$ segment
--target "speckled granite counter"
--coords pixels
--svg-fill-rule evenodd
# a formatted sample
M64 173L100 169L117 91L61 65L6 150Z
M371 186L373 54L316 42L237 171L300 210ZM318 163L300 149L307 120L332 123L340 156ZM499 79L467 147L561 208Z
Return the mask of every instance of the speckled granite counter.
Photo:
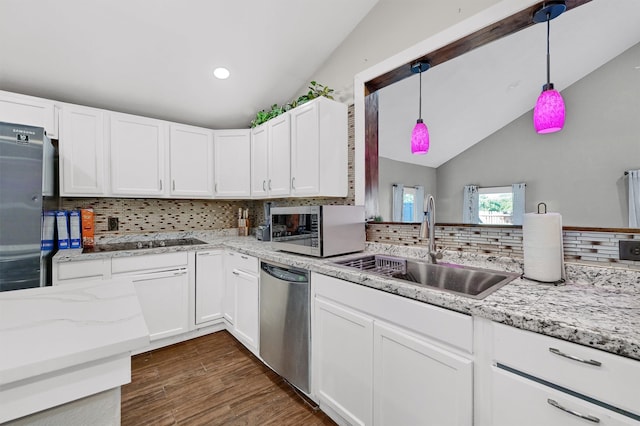
M523 329L559 338L635 359L640 360L640 271L571 264L566 265L568 283L560 286L545 285L519 279L513 281L482 300L477 300L341 267L333 264L337 260L359 255L350 255L327 259L321 259L275 251L270 243L258 241L252 237L234 237L227 233L190 232L170 235L175 238L193 237L206 241L206 245L141 250L122 252L82 254L80 250L69 250L57 254L54 260L63 262L78 259L140 255L172 251L217 248L228 248L267 260L275 261L306 269L460 312L478 316ZM465 265L520 273L522 269L521 259L514 259L461 254L457 252L446 252L443 261ZM383 254L425 259L426 253L423 249L368 243L367 251ZM157 234L150 238L167 238L167 234ZM140 235L134 237L124 237L130 240L140 239Z

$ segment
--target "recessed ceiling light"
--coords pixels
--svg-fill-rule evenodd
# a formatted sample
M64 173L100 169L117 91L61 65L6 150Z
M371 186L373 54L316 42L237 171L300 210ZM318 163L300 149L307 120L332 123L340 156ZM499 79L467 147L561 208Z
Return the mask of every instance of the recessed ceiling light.
M230 74L229 70L226 68L222 67L218 67L213 72L215 77L223 80L228 78Z

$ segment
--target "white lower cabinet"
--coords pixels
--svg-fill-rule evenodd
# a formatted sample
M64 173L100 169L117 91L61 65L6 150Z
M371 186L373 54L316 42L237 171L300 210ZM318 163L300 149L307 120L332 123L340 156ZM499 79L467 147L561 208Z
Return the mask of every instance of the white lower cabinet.
M373 319L339 304L316 298L314 302L315 323L312 331L313 361L313 379L319 401L337 413L351 424L356 425L372 424L372 371Z
M258 346L259 324L259 280L257 276L241 271L235 271L235 320L234 327L236 335L248 348L257 351Z
M221 319L223 316L223 301L225 285L224 266L224 258L222 250L197 251L196 256L195 291L195 324L198 325Z
M472 425L472 360L458 356L404 330L376 321L374 328L374 425Z
M223 304L224 317L228 324L228 330L242 343L255 354L259 354L259 281L258 258L235 252L227 252L225 258L225 292Z
M473 361L469 353L473 336L471 317L330 277L313 273L311 281L314 307L312 325L313 389L321 407L338 422L356 425L473 425Z
M190 300L189 293L193 288L190 284L190 271L194 271L194 252L176 252L169 253L113 258L111 262L112 278L129 277L133 282L150 335L150 340L153 341L186 333L192 328L189 313Z
M580 426L594 424L605 426L639 426L639 422L614 412L525 378L494 367L492 378L492 395L493 401L492 410L493 418L491 424L495 426L541 426Z
M637 386L640 381L640 362L634 360L548 336L492 322L488 338L481 341L487 344L485 351L493 353L484 389L490 392L489 409L485 417L478 424L495 426L524 425L566 426L595 424L604 425L640 425L640 393Z
M152 341L188 332L189 328L188 307L189 301L188 290L189 286L187 268L169 272L150 273L146 276L137 276L132 280L134 284L145 320L150 334L150 340Z

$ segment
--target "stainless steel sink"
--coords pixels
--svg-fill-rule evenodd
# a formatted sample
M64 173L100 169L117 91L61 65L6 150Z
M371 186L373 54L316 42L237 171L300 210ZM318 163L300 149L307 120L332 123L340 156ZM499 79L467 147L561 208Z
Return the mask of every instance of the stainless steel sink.
M477 299L482 299L519 276L519 274L451 264L434 264L418 261L394 257L369 255L344 261L334 262L340 265L365 271L418 285L432 288ZM385 264L392 267L380 267Z

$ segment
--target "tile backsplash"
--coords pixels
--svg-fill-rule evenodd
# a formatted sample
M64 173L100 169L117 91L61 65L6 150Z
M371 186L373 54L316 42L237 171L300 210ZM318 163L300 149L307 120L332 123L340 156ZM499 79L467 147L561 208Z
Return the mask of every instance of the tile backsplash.
M519 258L523 258L522 237L522 227L506 227L460 226L452 225L450 226L437 226L435 230L436 246L441 249ZM640 262L622 260L618 260L618 240L640 240L640 233L632 232L606 232L586 230L577 230L572 228L563 230L563 245L565 261L570 262L589 263L602 266L607 265L622 266L633 269L640 269ZM420 226L415 224L397 224L368 222L367 227L367 241L381 243L409 246L426 246L428 241L419 238Z

